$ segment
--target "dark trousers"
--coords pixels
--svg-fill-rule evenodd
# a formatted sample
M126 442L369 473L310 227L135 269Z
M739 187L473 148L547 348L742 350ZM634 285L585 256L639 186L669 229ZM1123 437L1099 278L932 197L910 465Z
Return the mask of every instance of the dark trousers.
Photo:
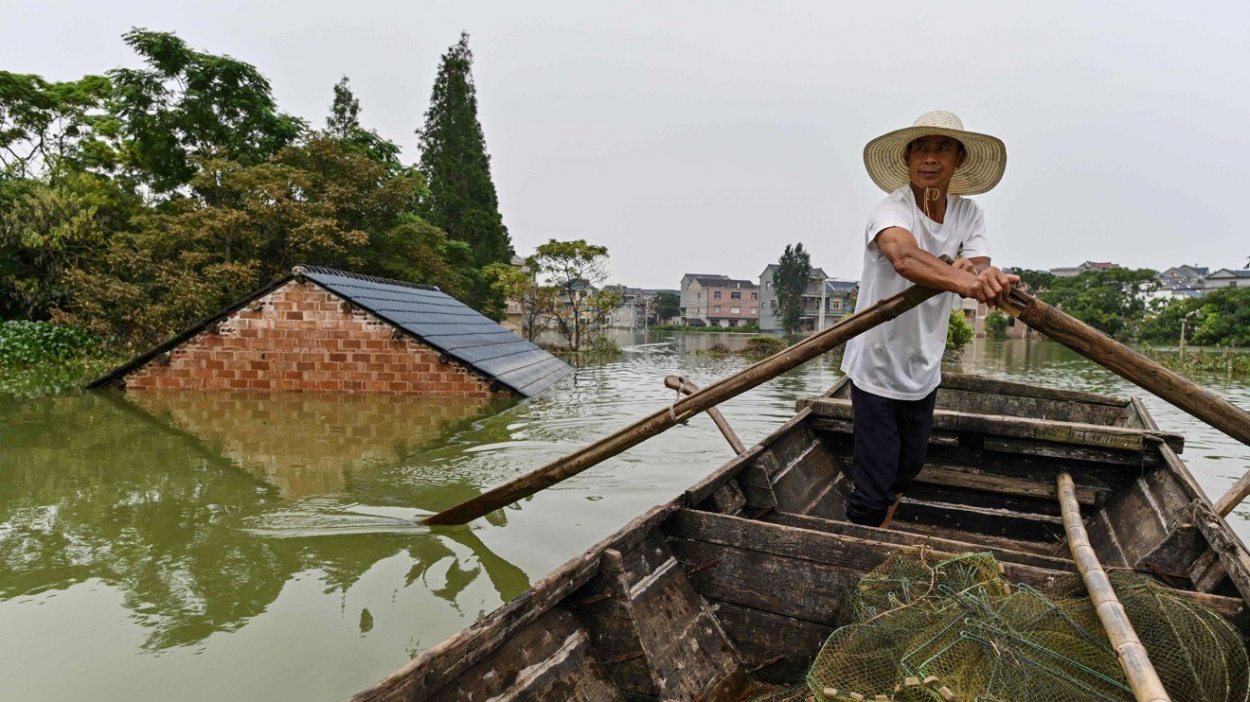
M889 508L901 493L908 489L925 462L937 391L919 400L909 401L886 398L864 391L852 384L854 447L851 477L855 486L847 505L847 519L853 523L872 526L881 525Z

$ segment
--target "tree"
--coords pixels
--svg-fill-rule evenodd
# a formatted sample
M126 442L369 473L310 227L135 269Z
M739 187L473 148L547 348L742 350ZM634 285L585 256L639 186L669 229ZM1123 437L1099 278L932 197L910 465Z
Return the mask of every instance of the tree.
M1022 285L1026 290L1035 294L1049 290L1056 277L1052 274L1048 272L1028 269L1018 269L1013 272L1020 276Z
M1250 346L1250 288L1221 288L1209 291L1203 298L1189 298L1173 299L1162 306L1141 326L1141 338L1152 343L1174 344L1179 342L1183 320L1187 321L1186 341L1201 346Z
M70 170L92 168L110 169L116 163L116 150L112 140L116 136L117 122L104 108L113 88L107 78L89 75L75 81L51 83L36 75L21 75L0 70L0 178L50 178L54 169Z
M999 310L995 310L987 315L984 322L984 326L987 338L998 340L1006 339L1009 322L1008 317Z
M584 240L562 242L552 239L548 243L538 246L532 259L539 275L544 278L556 291L557 298L553 313L556 325L571 351L578 351L589 335L591 322L598 299L591 300L596 285L600 285L608 279L608 252L607 247L589 244Z
M955 350L960 349L969 343L975 336L975 329L967 320L961 309L955 309L950 312L947 334L947 341L946 346L947 350Z
M303 121L277 111L269 83L254 66L236 59L195 51L174 34L135 28L123 36L125 42L144 59L147 69L114 69L107 73L114 86L113 102L115 115L120 119L130 168L156 192L167 193L189 183L197 170L197 163L210 159L230 161L247 166L260 164L294 141L304 129Z
M782 322L782 328L789 333L796 331L803 304L802 297L806 290L811 272L810 256L804 249L802 243L798 243L793 247L787 244L773 277L773 283L777 298L778 312Z
M553 286L541 285L537 282L533 273L537 266L532 258L525 261L530 273L508 264L493 263L486 267L483 272L484 276L495 290L504 297L510 307L515 304L520 317L522 334L525 339L532 342L548 328L553 320L555 304L558 291Z
M1038 294L1043 300L1058 307L1068 314L1115 338L1128 339L1134 336L1147 311L1147 295L1158 287L1157 272L1145 269L1110 268L1109 269L1085 271L1074 277L1056 277L1051 281L1049 290Z
M326 134L340 143L346 151L362 154L396 172L403 168L399 158L401 150L397 144L380 136L376 131L364 129L358 120L361 110L359 101L351 91L348 77L344 76L334 87L334 97L331 107L331 112L326 121L327 127Z
M680 298L679 294L668 291L661 291L654 296L654 301L652 318L648 322L652 324L660 324L667 320L677 317L680 313Z
M430 223L440 228L454 239L466 242L474 253L476 266L481 269L492 263L508 263L513 253L510 237L499 212L496 190L491 178L490 163L481 126L477 118L476 92L471 73L472 55L468 45L468 33L462 33L460 40L444 54L433 89L424 127L417 132L421 151L420 169L428 179L430 196L423 204L422 213ZM503 298L482 278L466 302L487 314L499 318L503 311Z

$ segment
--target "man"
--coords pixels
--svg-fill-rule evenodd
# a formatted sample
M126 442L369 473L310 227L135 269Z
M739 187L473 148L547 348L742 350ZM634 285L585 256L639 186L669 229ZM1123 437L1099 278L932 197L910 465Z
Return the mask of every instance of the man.
M1006 165L1005 145L992 136L965 131L957 115L941 111L923 114L912 127L893 131L868 143L863 156L872 180L890 195L872 211L866 231L866 249L857 312L917 284L954 293L996 306L1005 300L1018 276L1008 275L991 265L981 208L962 196L987 192L1000 181ZM855 486L846 509L851 522L873 526L887 526L899 499L924 465L953 295L938 295L890 322L880 325L847 343L842 369L851 378L855 444L851 477ZM938 258L945 255L955 260L951 266Z

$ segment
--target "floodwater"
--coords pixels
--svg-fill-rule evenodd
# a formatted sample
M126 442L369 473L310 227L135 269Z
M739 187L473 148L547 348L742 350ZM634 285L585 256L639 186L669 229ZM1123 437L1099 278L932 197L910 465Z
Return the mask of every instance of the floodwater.
M654 504L666 501L731 456L728 446L704 416L470 527L426 529L411 520L456 503L597 439L674 400L661 383L665 374L682 373L701 386L743 368L745 359L698 353L714 343L741 345L743 335L697 334L624 337L621 357L580 369L543 396L522 403L332 395L25 393L0 395L0 698L35 701L89 698L97 702L163 700L341 701L404 665L411 657L474 622ZM1128 395L1129 385L1052 342L979 342L955 369L1051 386ZM749 446L792 415L795 399L823 392L841 376L832 360L822 358L723 405L724 413ZM1250 466L1250 450L1151 396L1142 397L1161 426L1188 436L1184 457L1208 494L1217 496ZM1206 387L1250 409L1250 382L1204 377ZM1245 539L1250 535L1250 506L1230 520Z

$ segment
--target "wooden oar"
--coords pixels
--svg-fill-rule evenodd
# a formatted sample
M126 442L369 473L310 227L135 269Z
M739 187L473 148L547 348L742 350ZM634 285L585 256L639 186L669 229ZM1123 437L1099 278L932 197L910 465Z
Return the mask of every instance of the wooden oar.
M695 415L749 390L837 347L860 334L898 316L941 292L913 285L904 292L880 302L865 311L846 317L837 324L777 353L732 376L722 379L647 417L639 420L610 436L463 503L426 518L423 523L429 525L464 524L575 475L648 439Z
M1121 344L1105 334L1022 291L1013 290L1002 309L1034 329L1063 344L1243 443L1250 445L1250 414L1224 399ZM1215 511L1222 516L1229 514L1250 492L1250 471L1215 503Z
M1074 481L1068 472L1060 472L1057 483L1058 493L1064 527L1071 552L1085 584L1092 603L1117 656L1136 699L1140 702L1170 702L1170 698L1162 683L1111 584L1090 542L1080 514Z

